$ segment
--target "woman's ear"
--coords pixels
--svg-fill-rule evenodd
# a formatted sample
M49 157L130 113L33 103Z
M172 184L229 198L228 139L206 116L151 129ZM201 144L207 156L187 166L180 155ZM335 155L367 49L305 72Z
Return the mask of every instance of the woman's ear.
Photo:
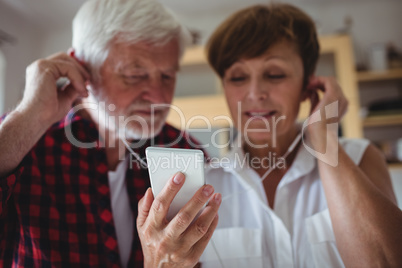
M302 102L307 100L308 99L309 99L311 92L311 80L312 82L315 78L315 75L313 74L308 77L307 81L302 90L301 96L301 100Z

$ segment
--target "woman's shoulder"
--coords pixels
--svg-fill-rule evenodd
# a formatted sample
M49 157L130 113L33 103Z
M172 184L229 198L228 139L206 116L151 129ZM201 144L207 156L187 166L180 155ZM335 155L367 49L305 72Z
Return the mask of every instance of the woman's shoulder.
M367 149L370 144L370 141L366 139L348 138L340 138L339 141L340 144L345 151L354 162L357 166L361 161L363 156Z

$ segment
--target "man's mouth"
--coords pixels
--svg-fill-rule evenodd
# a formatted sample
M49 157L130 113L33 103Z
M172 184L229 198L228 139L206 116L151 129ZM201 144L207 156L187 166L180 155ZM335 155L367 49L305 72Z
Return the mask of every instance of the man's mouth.
M157 109L155 110L136 110L131 112L131 115L137 115L142 117L159 116L163 114L163 110Z

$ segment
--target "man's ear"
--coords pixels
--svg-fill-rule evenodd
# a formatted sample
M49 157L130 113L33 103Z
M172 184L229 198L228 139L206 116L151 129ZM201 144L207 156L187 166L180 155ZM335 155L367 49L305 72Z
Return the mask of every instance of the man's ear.
M67 52L68 55L73 58L77 60L77 58L75 56L75 49L73 48L69 48Z
M302 90L301 97L301 101L303 102L307 100L310 96L310 92L311 90L310 86L311 82L315 77L315 74L313 74L308 77L307 81Z
M86 66L85 62L77 58L75 54L75 49L73 48L69 48L67 52L68 55L73 58L79 63L80 63L80 65L87 69Z
M73 58L82 66L88 71L88 69L85 63L85 62L82 61L78 59L75 55L75 49L73 48L69 48L67 52L68 55ZM91 93L93 90L92 79L91 79L85 82L86 89L87 88Z

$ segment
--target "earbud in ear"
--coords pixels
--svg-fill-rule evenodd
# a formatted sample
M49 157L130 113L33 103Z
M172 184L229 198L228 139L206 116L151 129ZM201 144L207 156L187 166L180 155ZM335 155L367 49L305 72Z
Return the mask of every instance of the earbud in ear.
M88 81L85 85L87 90L88 90L89 93L93 93L93 88L92 83L91 85Z
M67 54L71 57L75 58L75 50L73 48L69 48L67 52Z

